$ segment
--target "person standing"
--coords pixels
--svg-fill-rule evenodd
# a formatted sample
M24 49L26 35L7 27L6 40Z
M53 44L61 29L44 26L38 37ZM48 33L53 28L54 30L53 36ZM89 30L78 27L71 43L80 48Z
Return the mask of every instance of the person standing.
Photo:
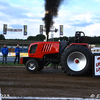
M7 63L7 56L9 51L8 50L7 46L4 44L4 47L1 49L2 55L3 53L2 64L4 63L4 58L5 60L6 65Z
M15 58L14 63L15 65L16 61L18 57L18 63L19 65L20 55L21 48L20 50L19 45L17 45L17 47L16 47L14 52L15 52L16 57Z

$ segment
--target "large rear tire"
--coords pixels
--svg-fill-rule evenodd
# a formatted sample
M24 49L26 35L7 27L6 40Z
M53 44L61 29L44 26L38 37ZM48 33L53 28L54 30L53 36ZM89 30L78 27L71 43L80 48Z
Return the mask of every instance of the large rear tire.
M78 76L90 74L91 71L92 73L92 55L91 51L87 48L83 46L78 45L74 45L70 47L64 51L61 57L61 63L63 71L69 75L74 76Z
M38 69L38 63L35 59L31 59L27 61L26 65L26 69L30 72L36 72Z

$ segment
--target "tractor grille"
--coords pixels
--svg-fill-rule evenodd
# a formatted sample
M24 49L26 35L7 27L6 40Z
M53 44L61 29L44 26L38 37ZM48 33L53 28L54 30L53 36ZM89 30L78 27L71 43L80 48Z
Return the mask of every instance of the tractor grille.
M49 52L51 49L52 44L45 44L44 43L42 52Z

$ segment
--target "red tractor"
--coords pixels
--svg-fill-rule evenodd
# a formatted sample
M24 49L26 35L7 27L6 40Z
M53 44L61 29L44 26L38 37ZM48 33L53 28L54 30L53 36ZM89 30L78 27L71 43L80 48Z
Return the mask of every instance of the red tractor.
M62 70L69 75L74 76L86 75L90 73L91 71L92 73L92 54L87 43L84 43L85 36L84 32L80 31L77 31L75 34L75 42L73 43L67 42L64 40L63 40L60 42L38 42L30 44L28 51L28 53L29 57L24 57L20 59L20 63L23 64L25 64L26 68L29 72L33 72L40 71L45 67L43 66L46 66L51 63L60 64L61 64Z

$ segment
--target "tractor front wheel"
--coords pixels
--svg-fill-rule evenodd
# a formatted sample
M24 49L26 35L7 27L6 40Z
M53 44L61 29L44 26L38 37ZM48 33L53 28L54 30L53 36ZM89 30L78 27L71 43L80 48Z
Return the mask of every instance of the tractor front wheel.
M38 62L35 60L33 59L31 59L27 61L26 65L26 69L30 72L36 72L38 69Z
M61 62L62 68L66 74L67 73L69 75L73 76L77 76L90 74L91 71L92 73L92 55L91 51L87 48L83 46L78 45L74 45L70 47L64 51L61 58Z

